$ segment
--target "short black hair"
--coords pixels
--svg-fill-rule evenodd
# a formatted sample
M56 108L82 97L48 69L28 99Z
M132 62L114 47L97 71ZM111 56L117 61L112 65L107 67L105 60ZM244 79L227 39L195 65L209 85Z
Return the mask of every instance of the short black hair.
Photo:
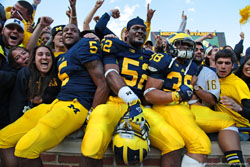
M195 42L196 45L201 45L203 48L204 50L204 44L203 46L202 42Z
M223 49L219 51L218 51L215 56L215 61L216 63L218 59L221 58L231 58L232 63L236 62L235 61L235 57L233 51L229 49Z
M28 16L32 16L33 12L33 8L31 4L29 2L22 0L18 1L18 3L23 7L27 9L27 12Z

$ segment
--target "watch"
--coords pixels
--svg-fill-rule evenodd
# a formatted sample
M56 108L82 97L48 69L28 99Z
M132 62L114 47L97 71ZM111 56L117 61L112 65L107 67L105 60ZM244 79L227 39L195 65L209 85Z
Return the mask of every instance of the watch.
M196 91L199 90L201 87L198 85L196 85L192 88Z

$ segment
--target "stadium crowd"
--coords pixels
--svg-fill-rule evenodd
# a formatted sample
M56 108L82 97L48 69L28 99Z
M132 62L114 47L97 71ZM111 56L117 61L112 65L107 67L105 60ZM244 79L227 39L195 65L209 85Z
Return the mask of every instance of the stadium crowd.
M102 157L111 141L114 153L126 164L142 163L148 152L150 144L161 151L161 167L204 167L211 152L211 140L217 140L229 167L246 167L240 145L241 140L249 141L250 117L250 47L243 53L244 32L239 33L241 40L233 47L228 45L220 47L215 45L205 46L203 41L214 37L211 32L193 41L186 27L187 17L183 11L181 17L182 21L178 30L167 38L152 34L156 40L155 45L148 39L151 29L151 21L156 11L147 6L147 17L145 21L138 16L128 21L127 26L121 29L121 39L106 26L111 18L118 19L121 12L117 9L113 9L100 16L93 16L105 1L98 0L83 22L83 31L79 31L76 10L76 0L69 0L70 8L66 13L69 19L69 24L52 27L53 18L46 16L41 17L36 21L34 17L41 0L34 0L32 4L24 0L20 0L6 8L0 3L0 102L0 157L2 165L8 167L39 167L44 165L39 154L58 145L65 137L82 138L81 150L82 154L80 166L102 166ZM96 23L93 30L89 24L93 19ZM186 151L182 157L184 147Z

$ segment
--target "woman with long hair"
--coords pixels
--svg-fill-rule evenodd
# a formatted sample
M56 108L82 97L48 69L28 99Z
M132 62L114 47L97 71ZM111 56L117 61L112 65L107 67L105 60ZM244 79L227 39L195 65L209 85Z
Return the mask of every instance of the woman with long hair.
M243 80L244 80L247 85L248 85L248 86L250 90L250 56L247 56L244 61L243 63L238 69L235 73L235 74Z
M55 99L60 89L61 82L57 77L56 62L53 53L49 47L40 45L34 48L31 53L30 61L28 66L20 69L17 75L16 83L11 96L10 103L10 122L13 122L21 116L26 110L38 105L42 103L49 104Z

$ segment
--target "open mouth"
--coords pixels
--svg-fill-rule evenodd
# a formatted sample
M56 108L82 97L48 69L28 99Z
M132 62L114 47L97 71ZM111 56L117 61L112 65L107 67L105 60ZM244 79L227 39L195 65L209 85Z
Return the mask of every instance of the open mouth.
M29 60L26 60L25 63L27 66L29 62Z
M16 36L10 35L10 39L15 40L17 40L17 37Z
M41 66L43 69L47 69L48 67L48 62L47 61L43 61L42 63L41 61Z

